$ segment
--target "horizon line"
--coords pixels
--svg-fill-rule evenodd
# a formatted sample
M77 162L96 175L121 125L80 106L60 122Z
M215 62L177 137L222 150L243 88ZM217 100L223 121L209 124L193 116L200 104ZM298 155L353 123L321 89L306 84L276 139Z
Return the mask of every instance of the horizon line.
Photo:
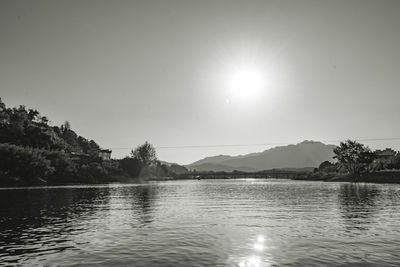
M358 142L365 141L383 141L400 140L400 137L389 137L387 138L352 138L333 140L321 140L317 141L311 140L305 140L298 143L294 142L287 142L265 143L243 144L228 144L206 145L187 145L177 146L179 145L173 146L155 146L156 149L171 149L192 148L206 148L229 147L241 147L260 146L287 145L294 144L298 144L306 141L313 142L324 142L328 143L330 142L334 143L341 142L347 140L360 141ZM119 150L134 149L134 147L110 147L109 149Z

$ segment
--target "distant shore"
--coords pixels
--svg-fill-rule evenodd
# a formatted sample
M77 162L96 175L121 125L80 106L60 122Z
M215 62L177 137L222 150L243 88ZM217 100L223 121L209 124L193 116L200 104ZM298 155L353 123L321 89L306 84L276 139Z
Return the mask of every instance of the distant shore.
M335 182L347 182L370 183L399 184L400 184L400 171L383 171L377 172L366 173L356 179L352 176L348 175L343 176L343 175L332 174L325 177L307 177L285 178L273 178L275 177L265 178L257 177L254 179L280 179L302 181L312 181ZM4 185L0 186L0 188L7 188L26 187L26 186L30 187L63 186L86 185L97 185L120 184L145 184L149 182L166 181L193 180L202 180L237 179L246 179L242 177L225 177L209 178L211 177L203 178L199 178L183 177L179 178L167 177L163 177L155 178L157 177L145 178L132 178L121 176L118 177L114 177L113 181L106 183L68 183L48 184L26 185Z
M358 177L350 175L343 175L332 173L333 174L328 174L322 177L300 177L292 179L294 180L321 181L332 182L355 182L378 183L393 183L400 184L400 171L392 171L386 170L388 171L381 171L375 172L365 173Z
M350 175L345 175L336 173L332 173L324 175L318 176L319 175L313 176L313 173L302 173L298 175L290 177L252 177L248 176L242 177L227 172L225 176L211 177L209 176L201 177L201 174L198 178L186 177L182 177L174 180L194 180L201 179L199 180L218 179L240 179L244 178L267 179L275 178L278 179L283 179L305 181L313 181L336 182L354 182L377 183L387 183L400 184L400 171L392 170L386 170L375 172L365 173L358 177Z
M24 189L35 188L39 189L43 188L61 187L102 186L119 185L117 184L126 185L143 185L150 184L156 182L174 181L201 180L227 180L250 179L262 179L285 180L317 182L322 182L357 183L386 184L400 184L400 172L395 174L393 172L384 174L380 173L371 173L361 177L358 181L354 181L352 177L348 176L339 176L327 179L317 178L310 179L306 178L249 178L233 178L225 177L197 179L191 178L174 178L172 177L154 178L147 180L142 178L140 179L136 178L116 179L116 180L104 183L105 182L87 183L65 183L51 184L11 185L0 185L0 189Z

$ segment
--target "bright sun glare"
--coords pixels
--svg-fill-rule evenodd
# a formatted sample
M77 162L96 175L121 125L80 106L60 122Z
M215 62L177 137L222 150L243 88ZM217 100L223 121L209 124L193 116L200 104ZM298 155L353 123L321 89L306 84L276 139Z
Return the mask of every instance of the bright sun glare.
M235 70L228 78L228 86L230 98L234 100L247 101L251 100L258 96L262 91L265 84L264 76L262 72L256 68L252 67L243 67ZM229 104L229 98L227 102Z

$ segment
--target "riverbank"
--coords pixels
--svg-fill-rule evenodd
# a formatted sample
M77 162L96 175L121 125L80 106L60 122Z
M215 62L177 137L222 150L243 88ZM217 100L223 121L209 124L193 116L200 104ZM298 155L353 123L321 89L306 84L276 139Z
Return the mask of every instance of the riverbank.
M332 182L354 182L377 183L387 183L400 184L400 171L392 170L387 170L385 171L381 171L375 172L365 173L358 177L356 177L353 175L344 175L335 173L319 174L313 174L307 177L303 176L297 177L291 180L321 181Z
M153 176L145 177L133 177L122 175L112 175L105 181L81 182L67 182L53 183L49 183L43 180L41 180L38 182L30 184L14 182L15 183L0 183L0 188L7 188L30 187L44 187L49 186L47 187L62 186L81 186L115 184L145 184L151 182L163 181L180 180L196 180L194 179L178 179L171 176L165 177L157 177Z
M334 181L341 182L339 181L352 182L354 181L359 182L380 183L393 183L400 184L400 171L379 171L381 172L376 172L366 173L360 176L358 179L353 176L335 177L327 181Z

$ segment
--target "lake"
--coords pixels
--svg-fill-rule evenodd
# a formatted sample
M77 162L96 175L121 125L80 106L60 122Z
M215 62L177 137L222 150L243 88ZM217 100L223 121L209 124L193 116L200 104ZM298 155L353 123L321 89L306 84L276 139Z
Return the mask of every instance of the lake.
M88 186L70 186L12 189L0 189L0 265L45 266L250 266L400 266L400 185L335 183L264 179L239 179L235 180L191 180L156 182L144 185L120 184Z

